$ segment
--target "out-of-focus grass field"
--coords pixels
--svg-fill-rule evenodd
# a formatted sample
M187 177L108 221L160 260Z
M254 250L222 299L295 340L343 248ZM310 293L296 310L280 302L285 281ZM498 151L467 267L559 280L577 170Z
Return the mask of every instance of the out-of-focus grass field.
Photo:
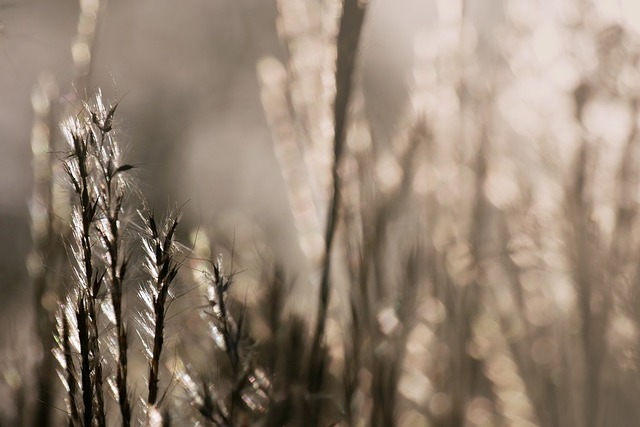
M101 220L92 223L87 242L70 233L71 211L85 209L62 165L76 160L58 125L73 116L99 134L107 113L97 111L96 92L117 107L113 136L123 151L119 162L136 166L127 173L122 242L130 257L123 290L133 425L197 425L608 426L630 426L640 419L640 289L638 208L640 200L640 7L632 0L368 1L345 1L366 15L360 27L337 0L130 2L116 0L48 1L32 0L0 5L0 238L0 425L84 425L88 418L73 418L104 390L106 425L122 425L122 398L110 391L119 358L116 325L111 319L108 245L100 238ZM147 399L153 319L136 320L156 294L148 290L154 275L139 241L154 237L144 213L147 207L162 217L178 205L181 219L171 257L181 268L166 311L164 351L159 361L161 401ZM98 376L106 381L87 396L79 309L82 298L81 261L72 249L91 241L100 292L85 297L97 303L96 339L103 371L86 368L95 386ZM97 206L106 181L91 176ZM64 330L78 343L77 351L64 350ZM68 358L66 368L52 357L52 350ZM344 120L344 140L333 136ZM355 58L355 68L343 67L345 58ZM69 377L79 388L69 392Z

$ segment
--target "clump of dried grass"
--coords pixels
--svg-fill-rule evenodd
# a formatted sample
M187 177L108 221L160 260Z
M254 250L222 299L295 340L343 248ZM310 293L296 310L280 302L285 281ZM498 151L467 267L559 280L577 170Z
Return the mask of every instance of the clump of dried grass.
M143 224L139 227L144 250L144 262L131 266L130 255L136 231L127 231L127 224L132 220L128 195L136 193L127 175L135 166L122 162L121 149L113 132L113 121L117 104L106 106L100 93L84 105L83 110L62 125L70 149L61 161L69 181L72 194L70 258L73 276L64 288L64 303L58 312L57 353L61 368L60 375L66 390L66 401L70 425L106 425L108 410L104 399L105 379L119 409L122 425L131 425L133 412L128 382L130 342L128 335L125 286L130 269L138 275L144 272L148 277L138 293L143 303L136 329L147 351L149 373L147 378L148 392L144 412L158 403L160 366L163 347L166 315L172 296L170 290L180 266L175 260L178 219L175 215L161 225L157 224L153 212L140 212ZM102 356L105 346L110 357ZM115 375L110 372L112 362L115 366ZM107 375L103 374L103 366L108 366Z
M71 253L73 277L71 286L67 286L76 320L77 330L72 332L77 333L80 346L79 351L81 358L80 371L83 408L83 423L90 426L95 418L100 426L106 425L106 417L104 405L102 361L100 349L98 309L100 305L100 293L105 274L99 270L94 257L95 232L99 213L101 178L95 175L100 142L87 115L85 114L68 120L62 127L70 148L62 164L70 182L76 200L72 204L72 218L71 229L73 240L70 249ZM59 315L66 315L64 308Z

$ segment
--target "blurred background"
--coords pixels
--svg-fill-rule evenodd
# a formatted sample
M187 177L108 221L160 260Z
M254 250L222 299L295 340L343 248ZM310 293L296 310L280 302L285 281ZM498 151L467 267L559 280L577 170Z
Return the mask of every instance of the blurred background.
M407 365L397 384L404 403L396 418L400 425L627 426L640 416L636 403L640 395L640 299L637 254L640 248L639 193L640 3L634 0L488 0L481 2L437 0L370 0L359 49L354 96L349 114L342 243L343 265L336 267L336 301L347 301L354 268L353 240L365 253L369 244L383 247L372 259L390 264L372 274L383 289L372 305L382 334L391 336L399 315L387 316L396 301L395 280L406 272L401 258L416 241L428 255L419 264L420 301L412 327L406 326ZM79 106L85 94L100 88L107 99L120 100L117 123L129 159L139 166L136 177L144 194L158 208L184 203L185 237L192 228L243 248L260 248L284 266L305 294L313 283L322 243L330 149L332 80L336 10L331 1L258 0L102 1L94 40L89 78L81 89L71 86L80 53L71 51L82 28L80 4L74 0L0 2L0 238L0 289L5 348L33 344L12 342L21 334L15 314L30 306L30 282L25 260L32 247L29 204L34 184L31 145L36 85L56 81L55 107L60 115ZM371 211L377 219L350 237ZM332 343L339 328L334 325L327 333ZM367 229L384 242L367 240ZM99 3L82 0L85 9ZM304 209L314 203L315 214Z
M297 245L286 193L260 97L257 64L264 57L286 58L286 47L277 35L277 2L251 1L128 2L112 0L102 3L88 94L100 88L107 99L120 100L119 117L130 160L142 164L139 180L145 194L159 206L188 202L185 210L191 226L212 227L216 224L246 235L245 227L255 227L267 236L272 249L291 258L291 264L305 263L298 251L287 249ZM58 96L61 108L80 104L86 90L72 87L74 61L70 50L78 29L79 3L73 0L47 1L5 1L0 7L0 123L2 146L0 161L0 234L13 243L0 248L2 288L7 295L24 287L25 275L24 258L30 246L28 204L33 181L30 141L34 117L31 98L39 79L55 81L60 87ZM435 20L435 3L405 0L399 3L380 1L372 5L361 59L365 84L377 130L389 138L407 101L415 35Z

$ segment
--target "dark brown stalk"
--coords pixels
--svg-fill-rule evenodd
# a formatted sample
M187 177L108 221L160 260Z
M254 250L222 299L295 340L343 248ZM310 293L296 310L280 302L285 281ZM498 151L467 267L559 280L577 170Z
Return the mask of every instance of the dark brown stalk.
M95 137L93 131L82 122L82 118L77 118L74 128L69 129L73 141L72 148L72 161L75 156L77 169L75 171L66 164L64 166L71 179L74 190L80 199L81 224L81 231L73 230L82 252L84 274L80 299L87 298L85 302L78 301L78 307L84 305L84 312L87 316L83 321L90 330L87 331L87 351L91 351L93 357L92 364L85 368L91 369L92 382L84 383L85 366L83 363L83 396L93 391L96 405L95 413L88 416L95 415L99 426L106 426L106 421L102 383L103 385L102 363L100 356L96 300L102 279L94 273L92 255L91 229L95 219L97 202L90 194L89 145L95 145ZM101 2L92 3L81 2L80 14L78 26L78 33L74 42L75 46L85 45L91 52L88 62L82 63L74 59L74 87L79 91L86 91L90 80L90 73L92 69L94 52L96 48L95 37ZM87 421L87 408L85 405L85 426L91 426ZM85 388L85 385L93 386L93 390ZM82 351L82 357L85 358L85 351ZM94 6L96 10L88 10ZM80 225L74 222L74 227Z
M118 401L121 413L123 426L129 426L131 418L131 408L127 392L127 370L128 365L127 356L127 332L122 318L121 283L119 280L118 283L114 283L112 294L112 303L114 307L114 311L116 323L116 329L118 345L118 351L119 357L117 365L117 375ZM124 273L124 263L122 271Z
M99 344L98 333L98 325L96 305L96 297L91 297L87 302L87 310L88 318L91 330L90 340L92 355L92 381L94 390L96 411L95 414L99 427L106 427L106 413L104 404L102 363ZM94 285L94 289L98 289L101 278L96 278Z
M131 420L131 407L128 395L127 376L128 367L127 352L128 343L127 332L122 313L123 285L127 264L126 258L121 257L122 235L119 225L125 191L120 172L130 169L131 165L119 165L116 143L110 133L112 129L112 119L118 104L112 106L103 118L100 111L105 110L99 97L97 111L91 111L92 122L97 126L100 133L100 145L97 151L97 160L102 173L103 185L100 185L100 206L106 223L98 228L103 245L107 252L106 262L107 266L106 282L108 287L115 319L115 326L117 338L117 349L118 359L116 365L116 373L117 399L122 419L122 426L129 427Z
M242 388L247 380L248 366L243 367L246 361L242 363L240 343L245 313L241 313L239 321L234 320L227 304L228 291L232 285L231 277L223 274L222 260L218 258L217 262L213 262L213 276L209 285L212 289L209 298L209 304L210 312L206 313L210 316L213 328L222 336L224 343L224 351L231 367L232 379L232 387L228 403L228 417L232 423L237 423L238 411L238 404L242 398Z
M96 302L103 276L94 273L91 232L95 219L98 201L91 193L90 189L92 184L90 174L91 163L89 150L96 145L94 133L81 119L77 119L67 127L72 148L70 160L64 164L65 169L71 180L74 191L80 199L79 208L79 218L75 217L72 224L74 234L81 254L77 254L81 259L81 270L78 274L82 302L78 301L78 312L82 304L82 311L87 317L82 321L87 328L86 339L86 351L90 351L92 355L92 362L88 367L91 371L91 378L89 382L83 381L83 387L87 385L92 386L96 404L95 415L99 426L107 425L104 408L102 365L100 354ZM92 391L83 389L83 393ZM83 378L85 373L83 363Z
M81 355L81 380L82 388L83 414L83 422L85 426L91 426L93 418L93 407L91 361L90 355L91 351L89 341L89 326L87 321L88 317L86 309L86 298L84 294L78 298L77 305L76 316L77 320Z
M321 389L324 373L324 362L318 359L322 353L321 348L323 344L330 290L331 255L340 207L340 193L341 183L339 168L346 136L345 127L347 120L347 110L351 94L357 49L365 16L366 3L355 0L345 0L337 39L336 86L336 95L334 105L334 163L332 169L332 191L327 213L325 233L325 246L319 293L318 309L311 353L311 362L308 382L309 381L310 392L315 393Z
M168 221L166 234L162 235L159 231L153 214L149 214L147 218L147 227L150 234L149 244L147 248L147 256L150 262L150 272L153 278L151 284L154 288L152 297L154 322L153 350L149 364L148 397L147 401L148 405L156 405L158 396L159 368L164 342L164 329L169 289L179 270L179 265L173 261L174 234L179 222L177 216Z
M212 308L217 305L219 312L217 316L220 324L218 329L221 329L225 344L225 351L231 365L233 372L237 373L240 358L239 353L239 331L235 323L231 317L226 304L226 298L228 290L232 283L231 279L223 275L221 269L221 263L214 264L214 280L212 285L215 287L215 300L210 302Z

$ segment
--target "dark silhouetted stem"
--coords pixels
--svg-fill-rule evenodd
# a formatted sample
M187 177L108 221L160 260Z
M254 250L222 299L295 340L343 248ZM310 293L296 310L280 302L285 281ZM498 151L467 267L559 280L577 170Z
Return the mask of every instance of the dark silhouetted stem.
M321 348L324 337L327 311L329 302L330 287L331 256L340 206L340 193L341 183L339 168L346 136L345 128L355 66L356 53L366 10L366 4L355 0L345 0L341 20L337 43L338 47L336 70L336 94L334 106L334 162L332 170L332 191L327 213L327 219L325 233L325 242L324 261L322 267L316 323L311 353L312 362L310 371L309 386L312 393L317 392L321 387L324 368L324 363L318 359L322 353Z

